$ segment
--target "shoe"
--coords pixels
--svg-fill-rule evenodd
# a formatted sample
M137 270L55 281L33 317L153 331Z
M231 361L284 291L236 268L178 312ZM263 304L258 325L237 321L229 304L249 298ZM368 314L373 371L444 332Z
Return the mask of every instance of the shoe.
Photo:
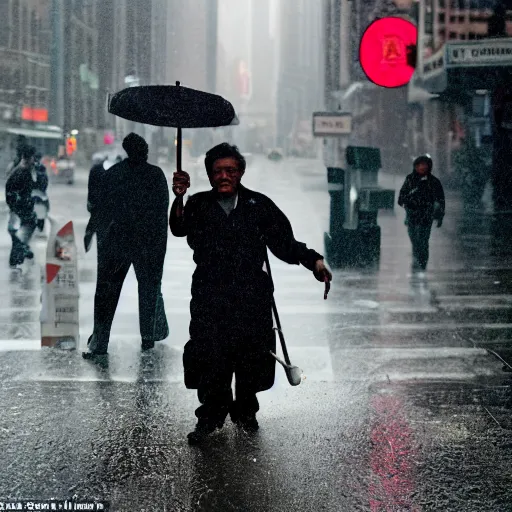
M88 339L87 343L88 351L82 353L83 359L94 359L98 356L104 356L108 354L108 344L98 347L98 344L95 339L93 333ZM92 345L95 348L91 348Z
M224 422L218 423L202 422L198 422L196 426L194 431L190 432L187 436L188 442L191 445L195 445L199 444L203 441L218 428L222 428Z
M141 349L142 351L146 351L154 348L155 344L155 342L154 341L146 340L142 340Z
M94 360L98 358L98 357L107 356L108 354L106 350L104 351L94 351L82 352L82 357L87 360Z
M256 414L251 414L247 415L243 415L236 417L233 421L237 427L242 429L247 432L256 432L259 428L258 422L256 418Z
M31 250L27 250L29 251L26 251L25 256L26 259L32 259L34 258L34 254Z

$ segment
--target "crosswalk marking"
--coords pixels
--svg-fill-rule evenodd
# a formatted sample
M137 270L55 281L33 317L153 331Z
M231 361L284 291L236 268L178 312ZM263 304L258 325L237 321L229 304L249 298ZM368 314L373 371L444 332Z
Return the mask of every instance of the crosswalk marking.
M474 351L469 331L493 333L502 338L512 331L512 326L505 314L512 303L512 297L501 288L512 266L502 258L490 255L485 248L446 262L443 255L452 250L446 238L435 232L432 239L432 270L423 282L414 282L409 266L401 268L397 265L398 258L410 250L401 208L392 214L379 218L383 233L381 268L373 272L336 271L329 300L323 301L323 286L304 268L282 262L271 255L270 259L276 288L275 296L285 333L294 333L289 343L292 361L305 367L306 381L332 380L334 375L349 379L364 378L355 371L359 364L382 369L385 361L412 359L418 361L429 358L445 361L451 357L470 361L477 356L479 363L486 357L485 351ZM244 184L267 195L289 216L296 238L323 254L323 231L328 229L329 199L324 187L318 192L309 192L308 185L325 179L325 167L302 162L288 161L278 174L274 168L262 166L256 173L247 173ZM163 283L164 300L172 334L165 343L176 351L178 360L187 337L191 279L195 266L186 239L169 236ZM0 311L0 322L7 321L0 335L0 350L40 350L38 312L38 301L27 308L4 304ZM135 276L132 268L124 285L112 332L113 357L119 347L130 347L136 352L140 344L138 332L138 299ZM87 255L80 249L79 271L89 271L88 282L80 283L81 344L85 343L92 325L96 270L96 253L94 248ZM447 367L437 372L416 370L390 371L390 378L413 378L417 376L460 378L471 376L471 372L459 365L454 372ZM420 347L408 349L398 345L405 341L412 344L430 332L436 339L436 345L427 350L428 340L422 341ZM465 247L478 240L483 244L489 237L483 234L464 238ZM12 320L20 311L33 321L18 325ZM487 312L493 321L477 322L474 316L477 311ZM43 261L46 242L38 241L36 259ZM75 221L79 246L85 221L81 218ZM278 383L288 386L281 368L277 368ZM11 287L8 276L0 276L0 286ZM39 301L40 290L22 292ZM126 374L114 374L114 379L131 379L127 370ZM3 247L0 253L5 260L10 249ZM181 381L182 377L178 372L169 378ZM481 295L474 293L477 280ZM360 342L365 346L347 348Z

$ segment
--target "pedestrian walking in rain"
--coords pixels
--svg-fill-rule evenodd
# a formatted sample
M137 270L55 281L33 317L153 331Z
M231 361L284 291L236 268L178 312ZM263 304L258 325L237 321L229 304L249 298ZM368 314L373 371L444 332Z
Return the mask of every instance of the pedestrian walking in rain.
M155 341L165 339L168 335L168 326L161 291L161 282L167 242L167 219L169 203L169 193L166 178L161 169L148 163L148 146L145 140L135 133L130 133L122 143L128 157L104 172L95 174L94 181L89 183L88 207L91 215L86 231L84 242L88 251L92 234L97 233L97 280L94 304L94 330L88 341L89 352L83 354L86 359L107 353L111 328L124 280L132 263L138 283L140 333L142 340L142 350L153 349Z
M10 213L8 228L12 241L12 247L9 260L11 268L23 264L25 259L33 259L34 255L30 248L29 243L35 229L37 218L34 209L34 199L33 192L40 186L35 166L35 148L31 146L26 146L20 149L20 162L12 171L6 183L6 200Z
M422 272L426 270L429 257L429 240L433 222L437 220L437 227L441 227L445 212L445 198L443 188L439 179L432 175L433 162L429 155L423 155L416 158L413 163L413 172L407 176L399 194L398 204L406 209L406 223L410 240L412 244L413 261L412 268L414 272Z
M270 278L263 268L267 246L276 257L290 264L302 265L312 272L318 281L330 281L333 277L325 266L321 255L295 239L289 220L273 201L263 194L245 188L240 182L246 167L245 160L236 147L223 142L206 153L205 164L212 190L192 195L183 208L182 197L191 183L187 172L176 172L173 181L173 193L177 196L171 208L169 223L173 236L186 237L197 266L192 278L192 299L190 305L190 340L186 343L183 357L186 387L197 390L201 406L195 411L198 420L195 430L188 435L189 443L197 443L217 428L221 428L228 414L236 425L248 431L258 429L256 414L259 409L256 393L270 389L274 382L275 360L268 351L275 351L276 344L272 315L273 288ZM236 381L234 402L231 387L233 373Z

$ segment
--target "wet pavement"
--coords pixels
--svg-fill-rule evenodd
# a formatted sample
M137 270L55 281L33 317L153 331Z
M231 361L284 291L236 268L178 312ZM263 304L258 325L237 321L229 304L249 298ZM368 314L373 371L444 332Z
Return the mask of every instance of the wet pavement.
M113 510L298 511L507 511L512 509L511 375L502 370L512 344L512 261L504 220L465 212L456 195L450 193L444 227L433 230L429 268L424 280L410 274L410 251L402 209L379 214L383 242L379 267L370 269L336 270L328 301L323 301L323 288L306 269L287 265L271 256L278 308L292 361L304 369L305 379L299 387L291 389L281 368L277 368L276 385L260 396L260 431L252 436L236 430L229 422L202 447L188 447L185 435L194 427L195 392L184 388L180 354L188 337L188 305L193 264L186 241L170 236L163 288L171 335L151 353L140 354L135 275L129 272L114 323L108 364L101 366L82 360L80 353L40 349L40 263L44 262L45 239L34 242L37 262L20 275L9 271L7 262L9 247L5 214L0 213L0 306L0 439L4 463L0 465L0 498L63 499L73 497L109 500ZM268 194L290 218L296 237L323 253L323 232L327 230L329 207L325 170L318 162L293 160L277 163L255 158L243 179L246 185ZM51 185L52 214L62 225L72 218L80 243L88 217L85 206L87 173L78 173L75 186ZM96 251L85 254L79 242L80 300L80 333L83 346L91 333ZM208 187L202 171L189 166L196 191ZM382 185L399 188L402 177L385 174Z

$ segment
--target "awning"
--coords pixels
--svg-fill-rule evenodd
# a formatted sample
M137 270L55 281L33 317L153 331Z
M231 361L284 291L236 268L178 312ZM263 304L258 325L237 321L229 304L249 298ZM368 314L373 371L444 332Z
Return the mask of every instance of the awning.
M431 93L440 94L460 94L460 90L493 89L497 84L509 82L512 71L512 37L494 38L471 41L451 41L443 45L435 54L424 60L422 64L418 69L418 85L423 89Z
M9 133L16 135L23 135L27 137L37 138L58 139L62 139L63 137L62 132L53 131L37 130L25 128L9 128L6 130L8 134Z

